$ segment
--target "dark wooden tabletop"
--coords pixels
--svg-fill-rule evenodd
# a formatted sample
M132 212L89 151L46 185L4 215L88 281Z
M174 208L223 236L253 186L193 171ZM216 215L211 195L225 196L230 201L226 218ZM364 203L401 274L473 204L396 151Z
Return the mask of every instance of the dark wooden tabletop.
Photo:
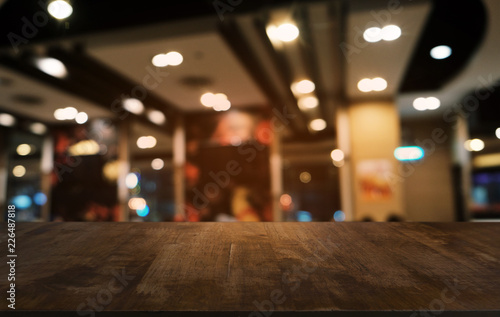
M500 316L500 224L487 223L178 223L24 223L16 227L16 311L55 311L73 316L94 316L95 312L103 311L110 316L119 311L169 312L168 316L194 315L267 317L288 315L347 316ZM1 287L5 297L9 266L4 263L0 268ZM7 233L5 223L1 230L1 249L7 254ZM4 299L1 309L6 311L8 302Z

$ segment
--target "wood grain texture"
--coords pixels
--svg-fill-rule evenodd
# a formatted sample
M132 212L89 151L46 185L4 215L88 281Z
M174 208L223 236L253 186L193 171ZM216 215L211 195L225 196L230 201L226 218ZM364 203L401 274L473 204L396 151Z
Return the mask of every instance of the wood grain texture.
M119 311L254 312L253 317L270 317L266 312L286 312L413 311L428 310L490 312L500 317L500 224L485 223L246 223L50 223L42 224L17 224L16 239L18 259L16 268L17 310L56 310L80 312L88 310ZM7 288L8 267L4 264L0 268L2 291ZM7 250L7 227L2 225L0 250ZM96 309L88 304L88 298L96 300ZM0 309L7 310L6 303Z

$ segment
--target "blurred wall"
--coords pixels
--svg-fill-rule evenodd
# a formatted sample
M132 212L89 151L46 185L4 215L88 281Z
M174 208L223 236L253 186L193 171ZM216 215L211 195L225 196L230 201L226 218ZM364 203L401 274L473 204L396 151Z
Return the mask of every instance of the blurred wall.
M404 204L407 215L409 221L445 221L455 221L452 182L452 162L450 146L452 139L451 127L442 121L429 121L429 119L421 119L419 120L403 121L402 127L403 129L404 139L424 148L425 152L424 159L420 162L413 165L413 172L405 178L404 185Z

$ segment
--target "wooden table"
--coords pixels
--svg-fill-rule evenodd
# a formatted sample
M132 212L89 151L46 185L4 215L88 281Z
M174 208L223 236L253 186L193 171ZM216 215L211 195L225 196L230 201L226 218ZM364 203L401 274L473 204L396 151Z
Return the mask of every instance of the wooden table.
M480 223L226 223L22 223L16 227L16 316L95 316L112 316L228 316L249 317L294 316L500 316L500 224ZM3 292L1 314L8 310L6 296L8 267L4 260L0 270L1 285ZM4 222L0 235L1 249L7 255L7 230Z

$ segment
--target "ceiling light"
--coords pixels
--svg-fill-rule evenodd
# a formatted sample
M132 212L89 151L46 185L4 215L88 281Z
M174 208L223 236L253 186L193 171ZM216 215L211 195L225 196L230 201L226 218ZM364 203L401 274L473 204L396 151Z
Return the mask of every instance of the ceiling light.
M166 54L158 54L153 57L152 61L153 65L157 67L176 66L180 65L183 61L183 57L180 53L173 51Z
M430 97L426 98L427 105L427 109L430 110L434 110L440 107L440 100L438 98L434 97Z
M80 112L76 115L75 120L78 124L83 124L87 122L88 120L88 115L84 112Z
M143 103L139 100L135 98L127 98L122 101L123 107L126 110L130 112L138 115L143 113L144 109L144 107Z
M155 147L157 143L157 139L152 136L143 136L137 139L137 146L142 149L146 149Z
M484 149L484 142L480 139L473 139L471 140L467 140L464 144L465 149L469 151L480 151Z
M311 121L309 127L314 131L321 131L325 129L327 125L325 120L321 119L315 119Z
M134 173L128 173L125 179L125 184L129 189L133 189L138 185L139 181L139 180L138 176Z
M432 58L440 60L448 57L452 54L452 50L449 46L445 45L440 45L431 49L430 54Z
M162 159L158 158L157 158L152 161L151 165L154 170L161 170L164 166L164 161Z
M164 67L168 65L168 59L166 56L166 54L158 54L154 56L152 60L152 64L157 67Z
M64 19L68 17L72 14L73 10L72 6L66 1L60 0L55 0L57 1L53 1L48 5L47 9L48 11L54 18L59 19Z
M146 205L146 201L142 198L141 198L133 197L135 198L131 198L128 203L129 208L133 210L141 210L145 208L147 204Z
M368 42L372 43L380 41L382 38L382 31L380 28L376 27L372 27L367 29L366 29L363 34L363 38Z
M4 113L0 113L0 125L7 127L9 127L13 126L16 122L16 120L12 115Z
M18 165L13 168L12 173L15 177L23 177L26 173L26 168L22 165Z
M413 106L416 110L420 111L424 111L427 110L427 103L426 98L420 97L418 98L416 98L413 102Z
M30 145L26 144L20 144L16 149L17 154L21 156L25 156L30 154L32 151L32 147Z
M90 139L86 140L82 140L72 145L68 148L68 153L73 156L88 156L97 155L100 151L100 147L98 143L94 140L88 140Z
M342 150L338 149L336 149L331 152L331 157L333 161L335 161L339 162L343 160L345 156Z
M378 91L382 91L386 89L387 87L387 81L381 77L377 77L372 79L366 78L365 78L359 81L357 85L358 89L363 92Z
M167 61L168 65L175 66L176 66L180 65L183 61L183 56L179 53L174 51L166 54L165 57Z
M307 94L313 92L315 89L315 85L312 81L305 79L304 80L291 84L291 89L294 94Z
M371 79L367 78L365 78L359 81L357 86L359 90L363 92L367 92L372 91L372 88Z
M302 172L299 176L300 181L303 183L308 183L310 182L312 178L310 173L308 172Z
M372 85L372 89L375 91L381 91L386 89L387 87L387 82L385 79L378 77L373 79L372 79L371 83Z
M78 110L76 108L72 107L68 107L64 108L60 108L55 110L54 113L54 117L58 120L62 121L63 120L71 120L75 119L78 114Z
M32 123L29 127L30 131L35 134L42 135L46 133L47 129L47 128L44 124L36 122L34 123Z
M430 110L434 110L440 107L440 101L438 98L434 97L426 97L428 98L418 97L420 98L416 98L413 102L413 106L416 110L421 111Z
M214 94L212 93L206 93L201 96L200 101L205 107L213 107L216 101L216 98Z
M310 97L303 97L298 100L298 105L300 109L305 110L316 108L318 106L319 102L317 98L313 96L308 96Z
M214 105L213 109L216 111L226 111L230 109L231 105L230 101L228 100L222 99L218 99L216 104Z
M299 33L299 29L294 25L290 23L285 23L276 28L275 34L278 39L284 42L289 42L294 40L298 37Z
M394 25L389 25L382 28L381 33L381 38L386 41L392 41L399 38L401 35L401 30L398 26Z
M67 70L64 64L59 60L54 58L48 57L45 57L41 58L36 58L35 61L35 65L43 72L54 77L61 78L63 78L67 76Z
M495 134L498 139L500 139L500 127L496 129Z
M154 123L157 125L162 125L166 122L166 118L162 111L156 110L150 110L147 114L148 119L153 123Z

